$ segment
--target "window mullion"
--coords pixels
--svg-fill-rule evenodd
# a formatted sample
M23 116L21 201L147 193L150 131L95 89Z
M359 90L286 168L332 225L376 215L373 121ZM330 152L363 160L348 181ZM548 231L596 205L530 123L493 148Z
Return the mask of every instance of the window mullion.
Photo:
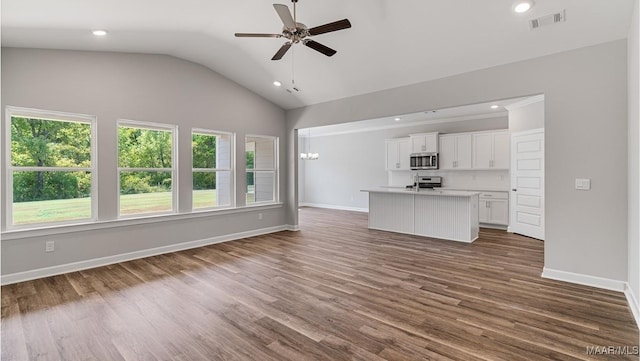
M173 168L136 168L120 167L119 166L118 171L141 172L171 172L176 170Z
M58 171L69 172L90 172L94 171L93 167L48 167L26 166L10 166L8 169L13 172L54 172Z

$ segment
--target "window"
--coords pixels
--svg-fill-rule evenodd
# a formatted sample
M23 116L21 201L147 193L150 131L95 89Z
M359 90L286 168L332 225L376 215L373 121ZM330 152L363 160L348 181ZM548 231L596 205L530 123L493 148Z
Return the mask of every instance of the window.
M118 125L118 172L120 193L119 198L119 216L129 216L142 214L175 212L177 203L176 194L175 139L176 127L158 124L129 121L120 121Z
M233 166L233 135L229 133L215 132L203 130L192 130L192 137L193 190L192 203L192 209L201 209L233 206L235 196Z
M261 136L247 136L245 141L246 161L246 204L272 203L277 201L278 181L278 139L273 137Z
M95 117L64 113L8 107L6 117L8 129L6 133L10 139L7 143L7 186L8 198L13 202L7 202L7 224L11 227L24 228L42 224L73 223L97 219L96 198L97 183L95 157Z

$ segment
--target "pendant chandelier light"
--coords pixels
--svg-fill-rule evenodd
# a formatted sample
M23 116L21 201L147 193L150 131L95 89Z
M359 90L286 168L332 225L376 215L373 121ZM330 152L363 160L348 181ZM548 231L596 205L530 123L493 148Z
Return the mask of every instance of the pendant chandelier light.
M310 128L308 128L308 134L306 144L307 153L304 152L300 153L300 159L303 160L316 160L320 157L318 153L311 153L310 148L310 138L311 140L310 132Z

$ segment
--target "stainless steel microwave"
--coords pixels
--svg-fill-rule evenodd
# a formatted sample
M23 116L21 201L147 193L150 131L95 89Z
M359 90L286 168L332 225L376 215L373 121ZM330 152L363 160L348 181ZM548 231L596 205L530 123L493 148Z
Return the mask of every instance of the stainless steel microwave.
M439 164L438 157L438 153L414 153L410 155L410 166L411 170L437 169Z

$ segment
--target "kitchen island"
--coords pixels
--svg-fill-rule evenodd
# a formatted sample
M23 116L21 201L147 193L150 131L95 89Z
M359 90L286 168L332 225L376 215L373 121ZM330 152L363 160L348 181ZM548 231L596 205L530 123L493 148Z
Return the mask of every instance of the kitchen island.
M374 229L437 238L470 243L477 239L479 229L478 212L479 192L443 190L421 189L417 191L410 189L386 187L378 187L361 190L369 193L369 228Z

